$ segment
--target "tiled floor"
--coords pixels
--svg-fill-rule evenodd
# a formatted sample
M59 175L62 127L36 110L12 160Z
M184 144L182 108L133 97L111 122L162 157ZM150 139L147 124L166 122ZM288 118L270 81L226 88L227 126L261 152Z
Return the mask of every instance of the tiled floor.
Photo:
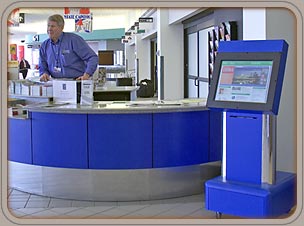
M178 198L159 200L146 201L128 202L105 202L83 201L59 199L40 196L22 192L14 189L8 189L8 207L13 215L20 218L41 218L45 217L66 218L81 218L85 219L94 218L107 218L111 219L116 218L134 218L153 219L160 218L189 219L206 219L215 218L215 212L207 211L204 206L204 195L202 194Z
M79 219L169 219L216 219L216 213L205 209L204 194L169 199L145 201L127 202L104 202L84 201L60 199L40 196L23 192L10 188L8 191L8 207L12 215L19 218L27 218L34 219L38 218ZM223 219L240 218L223 214L221 217ZM294 212L295 208L289 213L277 218L285 218L289 216Z

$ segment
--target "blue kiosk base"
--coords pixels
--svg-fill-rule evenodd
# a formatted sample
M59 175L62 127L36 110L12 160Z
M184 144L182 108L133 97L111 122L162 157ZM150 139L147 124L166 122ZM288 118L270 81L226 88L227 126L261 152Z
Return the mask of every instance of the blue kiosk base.
M223 213L242 217L257 218L276 217L288 213L296 204L295 190L296 188L296 176L292 173L277 171L276 174L276 183L272 185L268 184L257 184L234 181L224 181L221 176L210 180L205 183L206 189L206 209L219 213Z

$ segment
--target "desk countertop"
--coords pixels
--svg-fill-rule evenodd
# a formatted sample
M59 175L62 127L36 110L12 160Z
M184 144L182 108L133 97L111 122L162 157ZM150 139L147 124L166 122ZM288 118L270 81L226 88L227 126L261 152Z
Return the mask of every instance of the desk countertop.
M127 91L130 92L138 90L140 88L137 86L107 86L103 87L100 87L95 89L94 92L123 92Z
M150 100L138 101L96 101L91 105L86 105L63 103L37 103L30 105L28 105L24 108L31 112L38 112L61 113L84 114L113 114L120 113L124 114L129 113L150 113L175 112L196 111L207 110L206 103L206 99L181 99L183 100L165 101Z

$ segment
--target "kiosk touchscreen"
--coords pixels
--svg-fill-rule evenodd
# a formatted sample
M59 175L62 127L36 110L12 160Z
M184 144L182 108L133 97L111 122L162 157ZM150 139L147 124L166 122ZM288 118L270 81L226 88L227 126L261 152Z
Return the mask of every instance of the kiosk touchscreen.
M240 111L257 111L275 114L278 112L279 99L281 92L281 87L283 80L283 75L279 74L280 68L281 53L277 52L258 53L256 52L243 52L239 53L231 52L220 52L217 56L211 86L210 93L208 97L207 104L208 108L218 108L228 110L234 109Z

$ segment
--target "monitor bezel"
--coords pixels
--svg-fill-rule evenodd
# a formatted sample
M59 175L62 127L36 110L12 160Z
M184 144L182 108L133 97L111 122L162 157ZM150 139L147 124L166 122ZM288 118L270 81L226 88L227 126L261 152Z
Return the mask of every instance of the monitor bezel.
M277 89L277 84L280 68L281 52L219 52L216 57L214 67L214 69L211 80L211 85L207 101L207 108L213 108L222 109L228 111L228 110L247 111L255 111L272 113L275 112L275 99L276 95L280 95L280 93ZM272 69L269 87L267 97L266 103L246 102L215 100L218 85L221 71L221 66L223 61L273 61Z

